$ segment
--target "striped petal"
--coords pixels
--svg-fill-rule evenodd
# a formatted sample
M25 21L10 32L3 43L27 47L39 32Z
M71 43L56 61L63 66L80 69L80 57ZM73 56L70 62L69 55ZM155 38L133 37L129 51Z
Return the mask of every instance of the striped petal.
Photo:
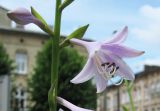
M130 48L127 47L119 44L104 44L104 46L103 44L101 48L105 50L107 50L120 57L134 57L142 55L144 52L145 51L140 51Z
M81 108L77 106L75 106L75 105L60 97L57 97L57 102L62 105L71 110L72 111L94 111L92 110Z
M87 42L79 39L74 38L70 39L70 42L75 44L78 45L86 47L88 46L86 46L88 42Z
M120 43L124 41L126 39L128 32L128 28L126 25L122 30L114 34L112 39L104 42L106 44L116 43Z
M119 57L111 53L104 50L103 51L102 53L104 53L104 59L105 57L107 62L108 61L112 63L114 62L119 68L117 72L118 72L117 75L118 75L125 78L125 79L130 80L134 80L135 78L135 76L133 72L129 66Z
M31 23L34 23L36 19L27 9L23 8L18 8L12 11L9 11L7 14L9 18L19 24L24 25Z
M98 74L96 74L95 77L96 83L97 93L101 93L102 92L106 89L107 85L107 81L101 76Z
M42 29L44 29L45 25L39 20L32 15L31 12L24 8L18 8L12 11L9 11L7 14L7 15L10 19L14 21L18 24L25 25L32 23L33 23L38 26Z
M94 76L94 72L93 61L90 57L87 61L87 62L81 72L75 77L70 81L75 84L76 84L85 82L92 78Z

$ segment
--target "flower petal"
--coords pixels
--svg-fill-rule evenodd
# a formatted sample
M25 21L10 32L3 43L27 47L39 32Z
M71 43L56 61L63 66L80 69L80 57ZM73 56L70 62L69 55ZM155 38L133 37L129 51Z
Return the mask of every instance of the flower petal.
M115 63L119 68L117 71L117 75L118 75L128 80L134 80L135 78L135 76L133 72L129 66L119 57L105 50L101 50L102 53L104 53L100 55L104 56L102 57L107 59L105 60L111 63Z
M106 89L107 85L107 81L101 76L99 74L95 74L96 85L97 89L97 93L101 93L102 92Z
M30 23L33 23L38 26L42 29L44 29L45 25L39 20L32 15L31 12L24 8L18 8L12 11L9 11L7 14L8 17L12 20L19 24L24 25L26 25Z
M87 61L87 62L81 72L75 77L70 81L75 84L82 83L89 80L90 79L94 76L93 71L94 73L93 61L90 57Z
M107 50L113 53L114 54L115 54L120 57L134 57L142 55L144 52L145 51L140 51L133 49L127 47L119 44L105 44L104 46L103 44L101 48L105 50Z
M69 40L71 41L70 42L75 44L78 45L82 46L87 50L88 54L88 56L93 56L95 53L95 51L99 50L101 46L101 43L99 42L89 42L82 40L74 38Z
M86 109L78 107L64 99L60 97L57 97L57 102L62 105L66 107L72 111L94 111L92 110Z
M112 39L108 41L103 42L107 44L112 43L119 43L123 42L126 38L128 33L128 27L126 25L121 31L116 33L117 34L114 34Z
M70 42L78 45L86 47L87 43L87 42L79 39L73 38L69 40L71 41Z
M24 8L18 8L12 11L9 11L7 14L9 18L19 24L24 25L31 23L33 23L35 21L35 17L26 9Z

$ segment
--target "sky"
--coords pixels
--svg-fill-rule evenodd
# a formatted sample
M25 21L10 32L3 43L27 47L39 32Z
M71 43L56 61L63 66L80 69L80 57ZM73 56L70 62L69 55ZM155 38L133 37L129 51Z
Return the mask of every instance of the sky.
M74 30L79 27L87 24L91 24L90 25L84 37L90 39L98 41L102 41L108 39L112 36L112 32L115 30L121 30L124 26L128 26L129 30L128 37L124 44L132 48L133 48L145 51L145 54L139 57L130 59L125 59L128 64L133 68L135 72L139 71L143 69L144 64L153 65L160 65L160 0L118 0L75 0L72 4L63 11L62 18L61 34L66 35L70 34ZM54 16L55 0L0 0L0 5L10 10L12 10L18 7L24 7L28 9L32 6L44 17L48 24L53 25L54 20ZM40 31L40 29L33 25L27 25L26 28L31 30Z

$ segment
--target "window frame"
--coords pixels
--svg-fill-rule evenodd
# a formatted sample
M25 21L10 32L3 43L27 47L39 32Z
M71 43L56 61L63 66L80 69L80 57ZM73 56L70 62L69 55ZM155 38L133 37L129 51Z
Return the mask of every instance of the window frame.
M28 68L28 57L27 52L23 51L16 51L15 57L16 69L16 73L22 75L23 75L27 74ZM20 68L19 69L17 68L19 65ZM23 67L22 65L23 63Z

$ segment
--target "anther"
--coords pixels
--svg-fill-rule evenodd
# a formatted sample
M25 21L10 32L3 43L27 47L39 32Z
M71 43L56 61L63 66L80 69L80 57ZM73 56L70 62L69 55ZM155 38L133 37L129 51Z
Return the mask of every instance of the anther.
M120 68L117 66L116 69L116 71Z
M102 66L106 66L107 64L107 66L111 63L107 62L100 65Z
M103 63L102 65L101 63L101 66L105 66L106 64L107 63Z
M111 76L112 74L113 76L116 71L116 67L114 65L112 69L110 72Z
M107 67L110 63L108 62L106 63Z
M114 66L117 65L113 62L112 64L108 65L108 68L112 67L110 66Z

